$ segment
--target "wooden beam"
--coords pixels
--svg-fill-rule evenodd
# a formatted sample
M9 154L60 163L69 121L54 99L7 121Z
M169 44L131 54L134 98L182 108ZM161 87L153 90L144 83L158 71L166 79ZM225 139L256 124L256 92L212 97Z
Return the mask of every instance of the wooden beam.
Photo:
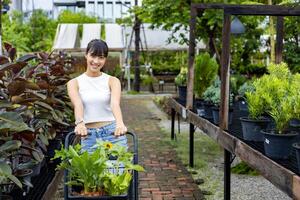
M220 112L219 116L220 122L220 128L224 130L228 130L228 122L229 102L229 75L230 55L230 29L231 19L230 21L231 16L230 14L224 13L222 36L222 45L221 66L221 87L220 94L221 98L220 107Z
M276 35L276 42L275 57L275 61L277 64L281 62L282 60L283 45L284 29L284 18L282 16L278 16L277 18Z
M236 5L230 4L232 5L226 4L217 4L219 3L213 4L215 3L209 4L195 4L197 3L191 5L198 10L209 9L224 9L225 12L232 15L260 15L281 16L300 16L300 6L292 6L272 5Z
M286 193L290 196L292 196L292 185L293 177L294 173L278 164L262 154L262 153L252 148L245 143L241 141L238 141L236 145L235 154L238 156L253 168L257 170L263 176L271 182L280 189Z
M194 64L195 50L196 42L195 38L196 24L197 11L195 8L191 7L191 11L190 26L189 50L188 67L188 76L187 93L186 108L188 109L192 109L193 107L193 97L194 79Z
M187 111L187 121L193 124L200 129L206 134L213 139L221 146L230 152L238 156L252 167L258 171L261 175L267 179L273 184L291 197L295 199L300 199L300 177L291 171L285 168L264 155L263 154L227 132L221 129L205 119L200 117L196 114L190 111ZM168 105L175 109L176 112L181 112L182 107L175 99L169 98Z

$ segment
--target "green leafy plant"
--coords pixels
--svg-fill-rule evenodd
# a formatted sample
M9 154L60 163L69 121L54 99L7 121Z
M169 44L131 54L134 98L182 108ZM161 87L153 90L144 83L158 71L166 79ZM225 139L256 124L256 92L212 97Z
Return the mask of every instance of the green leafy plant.
M177 86L186 86L187 84L187 77L188 69L186 67L182 67L180 70L180 72L175 78L175 82Z
M220 93L221 82L219 78L220 77L216 77L213 84L207 88L203 94L203 98L204 100L213 104L217 107L221 106L220 105L221 98ZM233 93L230 93L229 102L230 106L234 105L233 104Z
M294 108L295 96L299 89L297 83L299 76L293 75L288 68L287 64L282 63L280 64L270 64L267 68L269 73L255 80L253 83L255 90L250 92L246 92L246 95L249 109L249 113L250 117L256 119L267 113L272 117L275 122L276 128L276 132L280 134L284 133L288 127L289 121L295 116L294 112Z
M127 152L126 147L108 142L104 142L99 140L95 146L97 148L91 154L86 151L82 151L80 143L74 146L69 146L68 149L63 148L59 151L57 150L54 159L59 158L63 161L57 168L60 169L68 170L69 174L69 180L68 185L83 186L83 195L93 192L100 193L98 192L103 191L109 195L120 195L125 193L128 189L132 177L131 170L141 171L145 170L141 166L132 164L133 155L131 152ZM111 155L117 159L113 161L109 160Z
M247 91L248 92L254 91L254 87L252 83L253 82L248 81L246 82L239 87L238 92L238 98L241 99L245 100L246 96L245 96Z
M195 66L194 89L195 93L198 97L202 97L202 95L209 86L210 86L217 75L218 69L218 65L215 59L211 58L209 54L207 53L204 53L197 55L195 61Z

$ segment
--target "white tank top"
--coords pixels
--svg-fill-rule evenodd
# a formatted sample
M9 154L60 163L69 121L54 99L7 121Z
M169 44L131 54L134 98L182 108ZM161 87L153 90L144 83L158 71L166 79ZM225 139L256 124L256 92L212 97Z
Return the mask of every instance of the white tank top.
M79 92L83 105L84 109L84 114L83 119L85 123L99 122L104 121L114 121L115 119L112 112L110 105L111 99L111 93L109 85L109 79L110 75L102 72L101 76L95 77L89 77L84 73L76 78L78 82Z

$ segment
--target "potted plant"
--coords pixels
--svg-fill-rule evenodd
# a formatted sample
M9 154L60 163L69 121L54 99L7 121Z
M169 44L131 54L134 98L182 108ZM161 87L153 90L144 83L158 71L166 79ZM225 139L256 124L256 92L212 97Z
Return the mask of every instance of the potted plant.
M69 146L67 150L63 148L58 151L57 150L54 159L59 158L63 161L57 168L67 170L68 173L66 185L73 186L69 192L68 196L78 197L78 196L82 198L90 196L115 196L126 197L132 176L132 170L141 171L145 170L139 165L135 165L132 163L133 153L127 152L126 147L108 142L98 141L96 150L94 152L90 153L81 150L81 145ZM110 160L112 155L116 160Z
M246 98L246 92L250 92L254 90L254 88L253 84L249 81L246 82L239 87L238 92L237 98L238 102L239 108L241 111L248 111L248 106Z
M218 69L218 65L215 59L210 57L210 55L206 52L207 53L202 53L196 56L195 61L195 65L194 86L194 90L196 97L201 99L203 98L203 94L206 90L212 84L215 79L217 75ZM201 104L197 104L199 105L195 105L197 110L198 114L202 113L203 108Z
M187 89L187 77L188 69L185 67L181 67L180 72L175 78L175 83L177 86L178 87L179 99L180 102L183 103L186 101Z
M294 77L289 70L285 62L277 65L273 64L268 66L268 70L269 74L264 76L265 81L265 85L260 85L265 92L262 96L262 99L266 102L269 109L267 112L271 116L275 123L275 129L266 130L262 130L265 139L264 140L265 154L270 157L278 159L287 159L290 154L292 148L292 144L297 133L292 132L288 129L290 120L294 117L293 111L295 110L293 108L295 89L298 94L299 88L296 86L292 86Z

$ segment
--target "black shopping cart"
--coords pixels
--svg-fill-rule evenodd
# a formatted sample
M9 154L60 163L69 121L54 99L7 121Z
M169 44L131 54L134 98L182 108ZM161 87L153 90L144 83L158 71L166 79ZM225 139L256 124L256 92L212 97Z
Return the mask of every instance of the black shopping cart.
M138 173L137 171L133 171L133 177L131 181L129 189L127 194L116 196L100 196L92 197L74 196L71 191L73 187L67 186L69 185L64 184L64 199L67 200L87 200L85 199L92 200L138 200ZM132 148L130 148L134 155L133 160L133 164L138 164L138 148L137 137L134 133L130 132L127 132L126 135L131 136L132 140ZM65 148L69 148L69 145L73 145L79 142L80 138L76 136L74 132L70 132L66 137L65 142ZM64 172L64 183L68 182L68 172L66 169Z

